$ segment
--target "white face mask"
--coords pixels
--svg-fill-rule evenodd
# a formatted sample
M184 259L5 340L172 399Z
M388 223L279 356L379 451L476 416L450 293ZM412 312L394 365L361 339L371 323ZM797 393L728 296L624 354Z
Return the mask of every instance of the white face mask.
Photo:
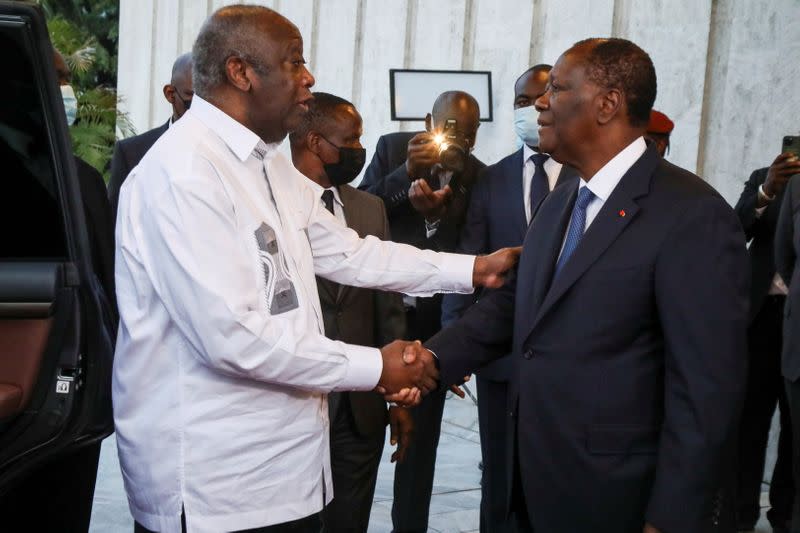
M68 125L73 125L76 119L78 107L76 97L73 88L69 85L61 85L60 87Z
M514 123L515 131L519 139L525 144L532 147L538 147L539 141L538 123L539 113L533 105L520 108L514 110Z

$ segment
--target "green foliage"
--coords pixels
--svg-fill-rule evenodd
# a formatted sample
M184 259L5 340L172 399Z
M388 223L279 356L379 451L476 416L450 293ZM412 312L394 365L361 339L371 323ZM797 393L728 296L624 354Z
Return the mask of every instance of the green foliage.
M107 172L118 128L124 137L135 133L126 114L117 112L116 78L119 0L38 0L46 15L51 40L56 49L60 51L72 73L72 84L78 98L78 113L76 122L70 129L73 147L76 154L101 172L108 181Z

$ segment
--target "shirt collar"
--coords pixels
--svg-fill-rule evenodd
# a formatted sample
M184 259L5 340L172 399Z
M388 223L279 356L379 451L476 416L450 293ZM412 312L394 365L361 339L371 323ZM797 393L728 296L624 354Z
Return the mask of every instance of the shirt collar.
M336 203L343 207L343 203L341 200L339 192L338 187L325 188L309 178L307 181L309 186L311 187L317 197L320 198L325 190L330 190L333 192L333 196Z
M268 144L263 141L252 131L223 111L199 96L195 94L192 101L192 107L187 111L204 124L212 131L221 138L238 159L244 163L251 155L259 159L271 158L276 152L278 143Z
M580 187L588 187L596 197L598 197L602 202L606 201L627 171L632 167L645 151L647 146L643 137L639 137L624 149L607 162L588 182L581 178L580 183Z

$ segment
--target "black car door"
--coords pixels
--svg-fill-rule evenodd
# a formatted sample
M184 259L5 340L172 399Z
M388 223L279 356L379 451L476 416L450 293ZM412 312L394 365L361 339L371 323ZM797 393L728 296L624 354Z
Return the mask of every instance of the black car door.
M0 1L0 70L5 74L0 82L0 494L13 482L48 460L108 435L112 429L110 378L115 328L114 314L92 268L90 245L63 105L53 66L53 52L40 9L25 3Z

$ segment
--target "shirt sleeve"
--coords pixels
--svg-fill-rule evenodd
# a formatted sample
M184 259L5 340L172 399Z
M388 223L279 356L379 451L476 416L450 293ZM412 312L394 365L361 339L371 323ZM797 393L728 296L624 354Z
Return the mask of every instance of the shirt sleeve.
M473 275L475 256L434 252L430 250L421 250L409 245L380 240L372 235L362 239L316 203L308 203L311 207L307 229L314 259L315 270L318 275L345 285L394 291L417 297L430 296L437 293L473 293Z
M238 226L233 203L212 164L197 156L179 179L168 179L165 170L148 168L160 180L148 180L131 191L130 212L125 231L131 238L121 243L123 262L141 261L146 277L132 281L136 284L151 284L173 322L190 346L190 352L204 364L226 375L321 392L340 390L371 390L377 385L382 369L380 350L346 344L326 338L314 327L293 327L292 320L303 320L310 303L300 299L300 308L275 316L264 311L257 301L262 295L254 289L253 258L243 250L241 230ZM157 191L152 185L157 181L163 184Z

